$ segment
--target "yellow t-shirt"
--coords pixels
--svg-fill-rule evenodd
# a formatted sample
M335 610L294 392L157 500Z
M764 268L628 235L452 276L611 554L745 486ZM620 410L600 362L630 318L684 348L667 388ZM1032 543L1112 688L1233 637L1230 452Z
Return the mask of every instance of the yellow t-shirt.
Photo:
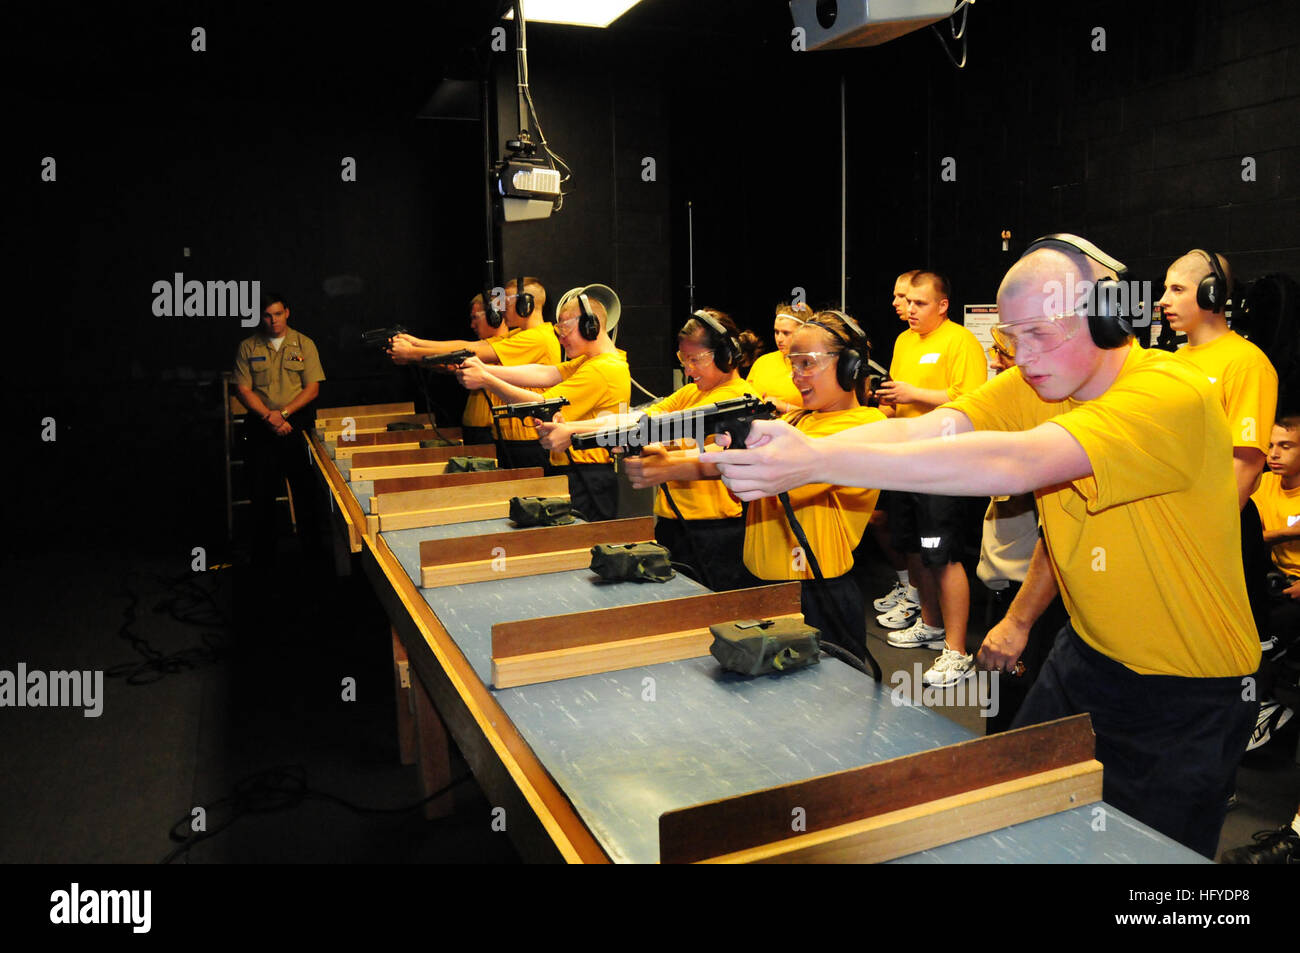
M1231 677L1254 673L1260 661L1259 644L1246 596L1241 555L1239 521L1227 423L1215 394L1201 375L1173 355L1132 345L1117 379L1105 393L1090 401L1043 402L1026 383L1016 367L947 405L964 413L978 430L1023 431L1051 420L1076 438L1088 456L1094 473L1071 483L1035 491L1054 574L1075 629L1087 644L1138 673L1199 677Z
M789 491L791 506L806 535L825 579L841 576L853 568L853 551L860 542L878 498L880 490L839 486L820 483L798 487ZM806 559L797 558L798 543L778 497L765 497L750 503L747 512L743 558L745 566L758 578L766 580L815 579ZM877 408L858 407L849 410L825 413L793 411L784 417L810 437L820 438L854 427L886 419Z
M566 421L592 420L603 414L615 414L626 412L630 399L631 378L625 351L618 350L593 356L584 355L557 365L563 380L544 392L544 399L566 397L570 403L560 411ZM586 450L570 449L574 463L611 463L609 449L600 446ZM567 466L569 461L564 451L550 453L550 462L557 466Z
M984 351L972 332L946 318L936 329L923 336L909 328L897 337L890 369L890 378L924 389L945 390L950 400L979 387L989 378ZM921 405L900 402L896 408L896 417L917 417L927 412Z
M694 481L668 481L666 485L685 520L734 518L742 513L742 505L718 478ZM645 412L651 416L675 412L748 395L759 396L750 380L739 377L703 392L693 382L646 408ZM654 512L658 518L676 519L662 492L656 492ZM694 440L683 441L683 446L694 447Z
M489 392L482 390L470 391L462 416L462 427L491 427L492 419L488 397Z
M788 358L778 350L759 357L750 369L747 379L754 388L754 393L765 399L775 398L796 407L802 407L802 397L792 381L792 369Z
M535 327L511 330L505 337L490 338L489 342L502 366L513 366L530 364L559 365L562 357L560 344L551 325L544 323ZM525 440L537 440L539 436L535 427L526 425L524 421L511 418L504 418L498 422L501 439L514 441ZM501 405L506 402L489 393L488 398L491 405ZM534 389L540 394L542 390Z
M1176 352L1177 356L1186 360L1205 374L1214 387L1227 415L1234 447L1255 448L1267 454L1270 433L1277 405L1278 375L1265 354L1255 345L1230 330L1209 343L1201 345L1185 345Z
M1280 474L1266 470L1262 475L1260 485L1251 498L1255 502L1264 529L1274 531L1300 524L1300 487L1289 490L1282 489ZM1278 569L1289 576L1300 577L1300 539L1271 547L1272 560Z

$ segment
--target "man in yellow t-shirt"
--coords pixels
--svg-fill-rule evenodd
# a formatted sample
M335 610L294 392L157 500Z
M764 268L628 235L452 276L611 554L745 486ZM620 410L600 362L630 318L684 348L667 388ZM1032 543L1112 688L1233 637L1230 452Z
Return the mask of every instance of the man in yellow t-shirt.
M491 367L474 357L465 363L457 374L464 387L488 389L501 403L531 402L540 399L566 398L570 403L555 420L588 420L626 410L630 399L631 379L625 353L616 349L606 330L607 315L603 302L587 295L589 285L559 301L555 331L568 359L557 366L542 364ZM547 472L567 474L572 505L588 521L614 519L617 513L618 485L609 451L601 446L589 450L547 451ZM548 422L540 422L544 433Z
M546 298L545 289L535 277L523 277L523 292L517 288L518 280L514 278L505 285L505 322L510 329L506 336L473 341L459 340L423 340L401 333L393 339L392 358L396 363L414 363L426 355L458 350L470 350L483 364L509 366L537 364L557 365L561 358L560 344L552 327L542 320ZM507 467L545 467L550 456L538 445L536 428L523 421L512 419L501 420L498 426L499 456ZM526 400L537 400L536 392ZM490 402L501 403L490 396Z
M1238 489L1239 507L1245 507L1264 468L1270 429L1277 406L1278 375L1266 355L1255 345L1228 328L1223 308L1231 292L1231 269L1225 257L1215 254L1212 261L1210 254L1197 248L1176 260L1167 271L1164 294L1159 302L1165 319L1174 330L1187 334L1188 341L1176 354L1204 373L1223 403L1233 438L1233 470Z
M1261 634L1269 610L1266 577L1270 560L1263 542L1260 516L1251 496L1264 469L1269 433L1277 405L1278 374L1260 349L1228 328L1224 310L1231 293L1231 267L1225 257L1196 248L1170 264L1165 280L1165 291L1159 303L1171 329L1187 334L1187 342L1176 354L1204 374L1223 404L1233 438L1232 461L1238 494L1244 571L1252 614Z
M1298 674L1294 654L1300 631L1300 414L1280 417L1272 428L1267 461L1268 468L1252 498L1259 511L1262 524L1262 541L1271 551L1271 563L1280 577L1267 596L1260 632L1261 642L1265 652L1265 662L1261 669L1261 712L1251 744L1252 748L1266 744L1273 730L1293 714L1281 698L1293 708L1300 691L1296 684Z
M973 657L967 653L966 640L971 588L960 555L978 527L970 502L960 497L930 494L912 487L888 495L888 519L893 548L906 555L910 582L919 591L919 612L911 601L902 601L877 617L879 624L891 629L888 643L897 647L942 649L940 671L946 673L940 686L953 683L973 670ZM981 385L987 378L983 348L971 332L947 318L951 292L946 278L933 272L917 272L907 290L908 328L897 338L890 367L890 380L877 392L884 412L898 418L915 418L931 412L938 406Z
M1030 574L1004 621L990 632L980 653L980 666L1009 673L1023 650L1029 625L1059 588L1073 623L1064 628L1015 722L1020 726L1088 711L1092 715L1107 802L1205 855L1213 857L1236 770L1256 716L1254 674L1260 662L1259 642L1246 602L1227 420L1208 382L1178 358L1134 346L1122 315L1108 315L1093 304L1063 312L1059 290L1104 261L1123 266L1074 235L1036 244L1009 270L997 294L1001 320L996 336L1018 366L929 414L871 424L814 442L782 422L757 422L745 450L724 451L716 463L732 490L748 501L812 481L891 489L917 485L933 493L997 495L1035 491L1043 525L1045 559L1031 559Z

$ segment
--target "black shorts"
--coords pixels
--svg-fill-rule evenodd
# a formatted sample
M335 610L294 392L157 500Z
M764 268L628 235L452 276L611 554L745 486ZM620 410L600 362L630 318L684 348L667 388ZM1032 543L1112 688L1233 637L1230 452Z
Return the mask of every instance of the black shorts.
M901 554L919 553L924 566L934 568L961 561L961 554L972 528L967 525L970 521L970 498L953 496L933 495L898 491L891 494L886 501L891 545Z

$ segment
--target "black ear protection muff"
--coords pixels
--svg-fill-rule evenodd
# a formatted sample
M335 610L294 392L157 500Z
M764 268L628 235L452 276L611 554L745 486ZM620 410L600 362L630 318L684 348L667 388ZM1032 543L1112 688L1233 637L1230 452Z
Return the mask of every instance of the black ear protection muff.
M598 338L600 331L599 318L591 311L586 293L579 293L577 297L580 310L578 325L579 334L586 340L594 341Z
M533 312L535 304L534 296L525 290L525 278L519 275L516 280L516 304L515 308L516 312L520 318L528 318Z
M1203 256L1211 266L1211 273L1202 278L1197 288L1196 297L1197 305L1203 310L1219 313L1224 311L1229 291L1227 279L1216 254L1200 249L1193 250Z
M845 344L837 354L836 376L837 384L844 391L855 391L858 381L866 374L868 367L864 353L868 349L865 335L858 323L844 312L828 308L827 313L832 314L841 319L849 329L850 335L846 337L840 330L814 319L805 323L822 328Z
M713 348L715 368L724 373L728 373L736 367L742 354L738 340L730 334L716 318L704 311L698 310L693 313L693 317L699 319L711 332L715 340Z
M495 328L499 328L504 318L504 314L496 310L493 304L493 296L491 288L485 287L481 293L483 298L485 314L485 319L490 327Z
M1094 283L1089 294L1086 310L1089 329L1092 340L1099 348L1112 349L1124 346L1133 334L1131 307L1127 295L1122 293L1120 283L1128 273L1128 267L1083 238L1066 233L1055 233L1036 239L1027 246L1020 258L1039 248L1062 245L1072 248L1114 272L1116 277L1100 279Z

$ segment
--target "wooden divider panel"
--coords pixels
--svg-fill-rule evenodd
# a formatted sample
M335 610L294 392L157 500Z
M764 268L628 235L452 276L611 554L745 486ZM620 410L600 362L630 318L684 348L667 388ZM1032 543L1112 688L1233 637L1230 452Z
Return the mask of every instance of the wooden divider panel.
M951 745L866 766L664 813L660 818L660 860L665 863L696 862L801 838L873 818L1059 769L1082 765L1075 773L1091 774L1096 742L1089 715L1084 714ZM792 830L792 811L801 807L807 833ZM971 836L963 831L951 840Z
M666 600L656 602L496 624L492 628L492 670L494 687L501 688L707 655L712 639L708 626L743 618L774 618L800 615L800 584L790 583Z
M654 522L652 517L639 518L534 528L448 540L424 540L420 546L421 584L424 588L587 568L590 564L590 550L596 544L641 542L653 539Z

